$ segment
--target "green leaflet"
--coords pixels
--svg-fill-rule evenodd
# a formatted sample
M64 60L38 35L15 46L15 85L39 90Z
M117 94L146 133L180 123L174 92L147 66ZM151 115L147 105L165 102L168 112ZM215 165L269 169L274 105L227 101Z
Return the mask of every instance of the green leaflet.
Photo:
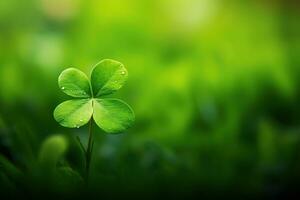
M90 99L78 99L74 100L69 100L64 102L57 106L54 112L54 117L56 121L60 123L62 126L70 128L78 128L86 124L91 118L93 113L92 100Z
M94 112L93 116L94 120L98 126L108 133L119 133L126 130L127 129L132 126L133 123L135 118L133 110L124 102L118 99L95 99L94 102Z
M87 77L84 73L77 69L73 68L69 68L65 70L64 70L59 77L58 82L59 86L63 92L69 95L69 96L76 97L87 98L91 96L91 91L89 81Z
M91 75L91 82L93 90L94 95L95 97L99 97L103 95L107 95L112 93L120 89L124 84L127 79L128 75L127 71L123 65L119 62L113 60L107 59L105 59L95 65Z

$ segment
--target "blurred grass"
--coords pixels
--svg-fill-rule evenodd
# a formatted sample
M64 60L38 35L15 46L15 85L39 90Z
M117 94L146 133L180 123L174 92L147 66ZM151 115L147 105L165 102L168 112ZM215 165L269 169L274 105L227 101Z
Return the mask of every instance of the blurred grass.
M299 184L300 173L299 150L300 127L299 86L300 47L299 2L290 0L229 0L151 0L113 0L109 1L57 0L21 0L0 1L0 144L1 154L23 169L30 166L28 159L34 160L42 141L48 136L59 132L69 136L79 135L83 140L87 137L86 129L70 130L61 127L53 120L52 113L56 105L69 97L60 92L57 85L57 77L62 70L71 66L89 72L93 64L104 58L111 58L123 62L129 71L129 82L115 95L125 100L132 106L136 114L136 125L123 135L113 136L106 135L97 129L94 159L94 183L104 183L129 182L138 186L150 184L154 193L162 186L172 188L173 183L181 183L184 188L195 188L199 185L215 190L232 190L237 186L241 193L277 195ZM72 141L65 161L76 170L81 170L78 146Z

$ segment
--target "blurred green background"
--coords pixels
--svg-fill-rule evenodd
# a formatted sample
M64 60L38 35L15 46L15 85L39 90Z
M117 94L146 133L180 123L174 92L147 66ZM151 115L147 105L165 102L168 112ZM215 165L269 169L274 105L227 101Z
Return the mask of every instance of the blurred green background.
M129 71L128 83L115 96L128 102L134 109L136 116L135 126L122 135L108 135L95 127L96 142L93 157L92 185L96 188L104 185L109 189L131 191L147 189L148 193L154 195L168 190L189 195L196 191L210 194L216 191L228 193L233 192L243 195L258 195L275 196L287 193L300 184L300 26L300 3L295 0L106 0L0 0L0 147L2 156L31 178L30 170L39 153L42 142L51 135L60 134L67 138L69 146L65 156L57 164L68 166L81 173L82 156L75 139L77 135L85 142L87 138L87 128L71 129L60 127L53 118L53 109L61 102L70 98L58 89L57 78L61 71L69 67L75 67L88 74L94 64L105 58L115 59L123 63ZM2 185L12 188L12 184L4 171L0 171Z

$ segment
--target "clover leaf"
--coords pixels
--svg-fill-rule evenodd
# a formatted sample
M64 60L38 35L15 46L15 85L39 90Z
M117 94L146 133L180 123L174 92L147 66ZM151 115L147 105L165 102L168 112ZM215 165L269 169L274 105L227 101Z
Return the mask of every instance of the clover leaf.
M102 130L108 133L120 133L132 126L135 118L134 113L128 104L118 99L112 98L108 98L107 96L119 90L124 84L127 79L128 75L126 68L120 62L109 59L105 59L95 65L92 71L90 81L84 73L77 69L73 68L68 68L61 73L58 79L59 86L63 92L72 97L74 97L74 99L66 101L58 105L54 111L54 118L62 126L70 128L78 128L88 123L89 123L89 138L86 150L78 137L77 138L82 150L85 154L85 159L86 175L85 180L88 181L93 145L94 144L92 126L94 121Z
M132 126L135 118L134 113L128 104L118 99L112 98L107 98L107 95L114 93L123 86L128 77L128 73L124 65L117 61L109 59L105 59L96 64L93 69L91 75L91 82L84 73L77 69L73 68L69 68L63 71L59 77L58 82L59 86L63 92L70 96L76 98L64 102L57 106L54 112L54 119L61 125L70 128L78 128L88 123L92 118L99 127L108 133L120 133Z

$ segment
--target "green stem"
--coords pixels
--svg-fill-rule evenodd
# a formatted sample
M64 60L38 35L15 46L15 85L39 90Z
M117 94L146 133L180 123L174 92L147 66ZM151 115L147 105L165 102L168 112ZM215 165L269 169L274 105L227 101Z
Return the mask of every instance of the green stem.
M84 153L85 156L86 152L86 151L83 144L82 143L79 137L80 136L76 136L76 138L81 149Z
M89 122L89 137L87 149L85 153L86 155L86 183L88 183L90 169L91 159L92 157L93 143L94 145L93 136L92 128L93 124L93 118L91 118ZM91 83L89 81L91 95L92 97L92 107L94 106L93 103L94 99L93 101L94 96Z
M86 152L86 179L88 182L90 167L91 160L92 154L94 140L93 142L93 133L92 129L93 123L93 119L91 119L89 123L89 137L88 144Z

